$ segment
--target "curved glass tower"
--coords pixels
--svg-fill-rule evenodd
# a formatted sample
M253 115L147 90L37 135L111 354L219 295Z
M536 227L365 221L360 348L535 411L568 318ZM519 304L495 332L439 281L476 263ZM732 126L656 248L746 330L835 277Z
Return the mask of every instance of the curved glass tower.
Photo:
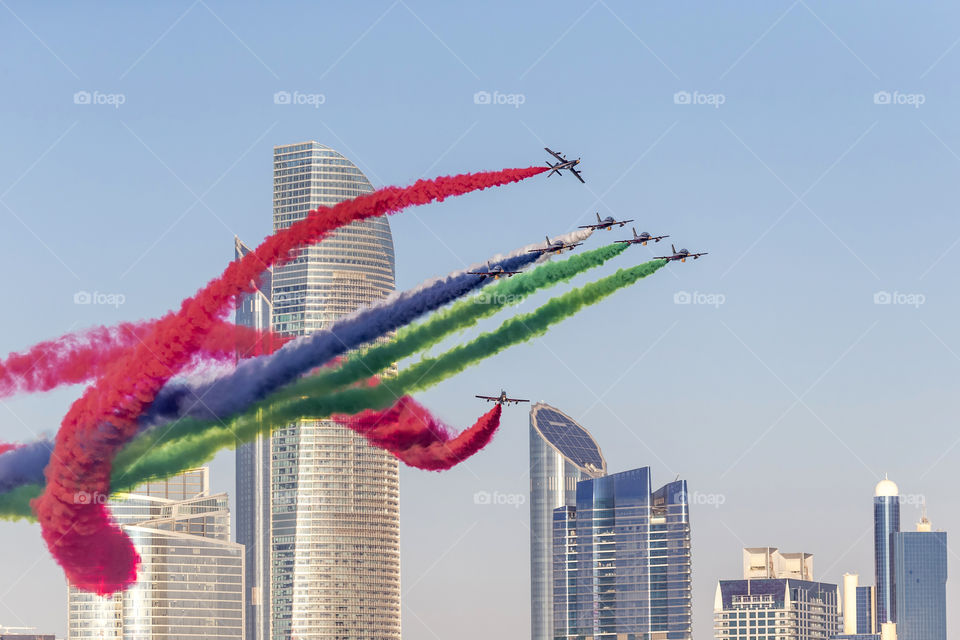
M272 433L265 457L250 451L242 468L238 452L238 494L252 498L238 504L238 510L246 507L253 518L267 512L269 521L247 526L260 548L250 556L263 559L264 568L258 584L248 584L249 611L253 610L250 640L337 640L349 638L368 640L400 640L399 462L389 452L370 446L363 437L334 422L306 417ZM379 218L343 226L316 245L303 248L292 261L273 270L271 287L272 330L299 337L328 327L336 320L391 293L394 288L394 248L388 220ZM372 192L374 188L360 170L341 154L315 141L274 147L273 228L278 231L307 216L309 210ZM240 491L241 484L255 484L251 491Z
M530 463L531 601L531 628L533 640L554 640L553 573L553 511L560 507L576 505L576 489L578 480L603 477L606 473L606 462L598 445L589 432L566 414L544 403L536 403L530 410Z
M892 536L900 530L900 510L898 486L886 478L876 485L874 501L875 564L876 578L876 611L877 617L876 628L887 622L896 622L896 590L892 551Z

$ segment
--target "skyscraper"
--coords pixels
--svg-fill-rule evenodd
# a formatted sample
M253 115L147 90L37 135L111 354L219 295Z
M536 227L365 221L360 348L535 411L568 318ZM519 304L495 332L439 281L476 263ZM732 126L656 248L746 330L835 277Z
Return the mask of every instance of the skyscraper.
M606 472L606 464L600 448L589 432L566 414L544 403L536 403L530 410L530 480L531 484L530 511L531 558L531 623L533 640L554 640L553 623L554 613L553 598L553 509L565 506L575 506L577 482L582 479L602 477Z
M128 494L117 494L108 502L112 515L131 538L141 558L137 583L126 590L109 597L100 596L68 587L68 640L181 640L188 638L219 640L242 640L244 627L243 586L244 559L242 546L230 541L230 524L227 494L210 495L207 468L190 470L166 480L147 483Z
M399 472L397 459L336 422L306 417L276 430L238 471L238 484L251 485L246 494L256 497L243 503L241 519L269 517L253 527L253 557L263 559L263 574L247 595L251 601L259 600L270 615L262 615L249 640L331 640L336 639L399 640L400 632ZM292 261L273 270L271 286L272 330L297 337L329 327L334 321L389 294L394 289L394 248L388 221L383 217L343 226L318 244L303 248ZM308 211L374 191L372 185L356 166L339 153L314 141L274 147L273 228L278 231L307 216Z
M884 622L896 622L895 595L896 588L891 549L892 535L900 531L900 515L899 490L895 483L886 478L876 485L874 501L874 552L876 579L876 604L877 620L875 628L879 629Z
M270 440L269 435L259 435L252 441L238 446L236 452L237 542L245 546L245 574L244 595L245 617L244 640L265 640L269 638L269 609L263 609L269 602L270 545L258 542L270 540L270 504L269 500ZM252 293L239 295L236 305L235 321L238 326L244 326L263 331L270 329L272 310L271 299L272 269L268 269L261 276ZM252 250L235 236L234 243L235 259L239 260Z
M692 638L690 525L685 481L677 480L656 490L652 489L649 466L598 478L588 478L577 483L575 507L564 506L554 510L554 640L616 640L623 638L658 640L688 640Z
M893 535L893 552L896 590L897 640L946 640L946 620L947 536L945 532L934 532L925 514L914 532L899 532Z
M719 581L715 597L714 638L725 640L828 640L841 632L840 595L837 585L814 581L812 554L780 554L775 548L753 548L744 550L744 579Z

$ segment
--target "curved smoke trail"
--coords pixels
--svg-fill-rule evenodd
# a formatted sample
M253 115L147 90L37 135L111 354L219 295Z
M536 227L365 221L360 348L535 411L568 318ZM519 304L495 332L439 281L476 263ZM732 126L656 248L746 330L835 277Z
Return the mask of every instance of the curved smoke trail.
M114 523L101 500L79 500L79 496L108 496L113 455L137 433L137 419L164 385L187 364L214 323L239 294L246 292L264 269L290 260L298 247L317 242L333 230L353 221L394 213L407 207L441 201L448 197L519 181L545 171L541 168L533 167L422 180L407 188L390 187L312 212L308 217L267 238L257 249L231 264L195 296L184 301L179 311L161 318L137 346L120 357L111 368L74 403L62 421L56 440L55 451L45 471L47 482L44 493L33 504L48 548L64 570L69 583L83 590L104 594L118 592L136 580L139 557L130 538Z
M427 409L408 396L404 396L386 411L367 410L355 415L334 415L330 418L362 435L373 445L391 452L400 460L409 466L425 470L439 471L449 469L476 453L488 444L499 426L502 408L499 404L479 418L474 425L454 436L452 429L431 415Z

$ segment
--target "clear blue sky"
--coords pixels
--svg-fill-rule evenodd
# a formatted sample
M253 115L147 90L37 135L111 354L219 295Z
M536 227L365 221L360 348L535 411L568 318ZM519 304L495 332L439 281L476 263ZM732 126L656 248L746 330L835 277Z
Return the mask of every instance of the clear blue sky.
M393 217L399 288L591 220L593 212L637 219L637 229L665 234L707 258L670 268L570 320L543 338L500 355L423 395L423 400L454 425L469 425L483 410L472 394L500 389L552 403L581 420L600 442L613 472L649 464L658 483L680 475L705 504L693 505L695 637L710 638L715 580L739 576L740 547L770 545L815 553L817 576L835 582L848 570L872 583L871 500L873 485L887 471L907 495L925 497L935 527L958 533L956 393L960 375L958 240L960 6L949 2L620 2L448 3L407 0L355 3L288 2L40 3L0 0L0 135L0 251L7 269L1 353L79 328L158 316L203 284L230 260L233 234L257 243L271 230L271 146L314 138L348 155L378 185L408 183L422 176L541 163L545 144L582 157L587 185L553 176L432 206ZM528 634L528 510L473 504L477 490L526 495L527 413L506 410L503 429L489 449L448 474L402 471L403 635L409 640L498 636L522 638ZM0 623L66 634L65 588L34 526L0 524ZM3 401L4 440L53 431L78 389ZM123 294L123 306L74 305L77 291ZM227 452L212 465L215 485L233 492L233 456ZM277 91L323 94L323 105L273 103ZM721 306L674 304L678 292L723 295ZM522 96L522 105L474 103L479 91ZM653 255L648 248L633 248L606 271ZM901 302L923 299L921 305L873 303L884 290ZM680 92L720 106L674 102ZM124 104L74 104L78 90L98 101ZM918 508L903 508L905 528L919 518ZM950 638L960 638L956 613Z

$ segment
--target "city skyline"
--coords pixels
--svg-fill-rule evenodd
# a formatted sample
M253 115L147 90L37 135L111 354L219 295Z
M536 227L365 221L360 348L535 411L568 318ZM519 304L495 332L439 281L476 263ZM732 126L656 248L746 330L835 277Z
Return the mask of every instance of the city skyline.
M586 184L555 176L428 206L392 220L399 290L502 251L612 215L708 255L694 263L670 266L648 281L419 397L441 417L461 429L483 412L470 398L500 388L558 406L597 437L611 470L649 464L665 477L688 480L694 541L694 629L710 629L716 579L739 572L736 549L768 544L815 553L822 580L839 585L845 572L858 573L863 587L875 581L869 492L887 471L902 487L901 521L913 525L926 502L937 527L949 532L960 526L953 489L960 452L952 419L960 376L960 343L950 318L960 310L955 291L960 223L953 214L960 133L955 126L958 6L939 0L918 7L885 3L774 2L734 8L703 3L652 6L608 1L550 8L502 3L453 9L427 1L341 6L293 2L265 12L214 0L139 7L47 6L12 0L0 8L13 61L4 73L6 140L0 159L0 251L18 271L5 282L9 300L29 302L0 339L3 355L74 329L162 316L232 259L234 235L253 246L270 233L272 146L289 141L317 140L347 155L377 187L481 169L542 163L545 145L579 158ZM488 450L443 475L400 469L403 634L412 640L454 636L478 640L490 608L511 631L530 627L528 505L513 506L529 496L527 415L504 408L503 426ZM60 571L28 523L2 523L5 623L66 633L66 612L47 612L41 600L67 598ZM6 437L15 442L53 433L79 389L67 387L42 396L4 398ZM211 462L214 490L236 497L232 451ZM632 248L599 272L601 276L659 253L663 244ZM123 295L123 304L75 303L82 292ZM598 231L584 249L630 236ZM958 640L960 616L951 608L947 637ZM505 498L486 505L472 499L479 491ZM123 105L92 102L120 94ZM782 522L817 524L784 529ZM958 595L948 580L948 603Z

